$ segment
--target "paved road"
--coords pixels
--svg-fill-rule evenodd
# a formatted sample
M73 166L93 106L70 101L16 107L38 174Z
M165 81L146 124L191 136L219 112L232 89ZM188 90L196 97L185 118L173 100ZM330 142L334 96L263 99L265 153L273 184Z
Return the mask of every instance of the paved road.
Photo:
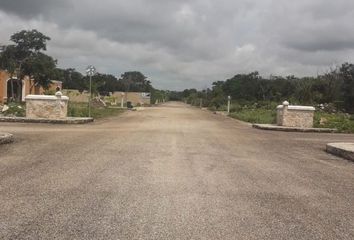
M327 142L338 141L354 141L354 135L269 132L254 129L240 122L177 103L170 103L160 107L150 108L143 111L126 113L121 116L82 126L19 124L0 124L0 131L15 133L16 139L14 144L0 146L0 239L297 239L354 239L354 163L329 155L323 151Z

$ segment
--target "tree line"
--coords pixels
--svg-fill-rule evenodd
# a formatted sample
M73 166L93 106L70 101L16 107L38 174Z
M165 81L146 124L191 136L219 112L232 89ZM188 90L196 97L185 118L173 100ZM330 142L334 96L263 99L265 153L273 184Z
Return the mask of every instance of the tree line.
M231 78L223 81L217 81L213 83L211 88L205 89L201 91L194 89L188 89L178 92L170 92L170 99L173 100L185 101L198 106L201 102L204 107L211 107L217 109L226 104L228 95L232 100L240 102L261 102L268 101L280 103L285 100L289 101L293 104L311 105L318 104L331 104L340 110L350 113L354 113L354 65L349 63L345 63L340 66L324 74L314 77L306 77L300 78L293 76L282 77L280 76L273 76L266 78L260 76L258 72L254 72L247 74L238 74Z
M150 92L154 89L150 82L145 75L138 71L131 71L123 73L118 79L115 75L100 73L96 73L92 78L92 91L101 95L107 95L111 92L119 91L134 92ZM89 89L89 77L83 75L79 72L72 68L66 69L61 69L57 68L53 78L62 81L64 89L74 89L78 90L82 92Z

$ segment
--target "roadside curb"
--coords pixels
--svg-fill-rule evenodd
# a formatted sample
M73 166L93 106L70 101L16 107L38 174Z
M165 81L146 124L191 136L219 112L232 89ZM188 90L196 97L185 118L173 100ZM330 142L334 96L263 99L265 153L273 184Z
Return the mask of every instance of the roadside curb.
M12 134L6 133L0 133L0 146L1 144L5 144L12 143L14 141L13 136Z
M307 128L289 127L280 126L268 124L253 124L252 126L257 129L264 130L276 131L293 132L302 132L321 133L333 133L337 132L337 129L323 128Z
M348 160L354 161L354 143L329 143L328 145L327 143L326 150L327 152L340 157L344 158Z
M34 119L22 117L0 117L0 122L4 122L23 123L41 123L60 124L84 124L93 122L95 120L92 118L75 118L55 119L46 119L42 118Z

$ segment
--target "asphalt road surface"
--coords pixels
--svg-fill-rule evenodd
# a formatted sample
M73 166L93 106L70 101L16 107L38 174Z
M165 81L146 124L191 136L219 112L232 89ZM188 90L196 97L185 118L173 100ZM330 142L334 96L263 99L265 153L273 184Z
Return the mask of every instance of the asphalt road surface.
M328 154L324 150L327 142L348 141L354 142L354 135L273 132L253 129L246 124L205 111L178 103L169 103L159 107L148 108L142 111L125 113L121 116L99 121L88 125L65 125L0 123L0 132L9 132L15 134L15 144L0 146L0 239L229 239L354 239L354 163Z

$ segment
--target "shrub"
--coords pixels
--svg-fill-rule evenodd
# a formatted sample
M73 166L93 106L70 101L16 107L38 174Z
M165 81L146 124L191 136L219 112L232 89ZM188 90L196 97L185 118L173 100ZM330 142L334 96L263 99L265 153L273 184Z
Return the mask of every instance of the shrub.
M25 117L26 113L25 106L24 104L16 103L11 103L9 104L8 105L9 109L3 113L6 116L23 117Z
M335 128L339 130L337 131L348 133L354 133L354 119L350 115L343 113L333 113L331 114L318 111L315 113L314 122L314 126L320 128Z
M252 123L270 124L274 124L276 121L276 112L275 110L257 109L243 109L243 110L236 112L230 114L230 116L238 119L244 121Z
M96 119L99 118L114 116L119 114L123 112L125 110L115 108L103 107L96 107L92 106L91 109L91 116ZM68 106L68 116L71 117L88 117L88 104L86 103L74 103L70 102Z

